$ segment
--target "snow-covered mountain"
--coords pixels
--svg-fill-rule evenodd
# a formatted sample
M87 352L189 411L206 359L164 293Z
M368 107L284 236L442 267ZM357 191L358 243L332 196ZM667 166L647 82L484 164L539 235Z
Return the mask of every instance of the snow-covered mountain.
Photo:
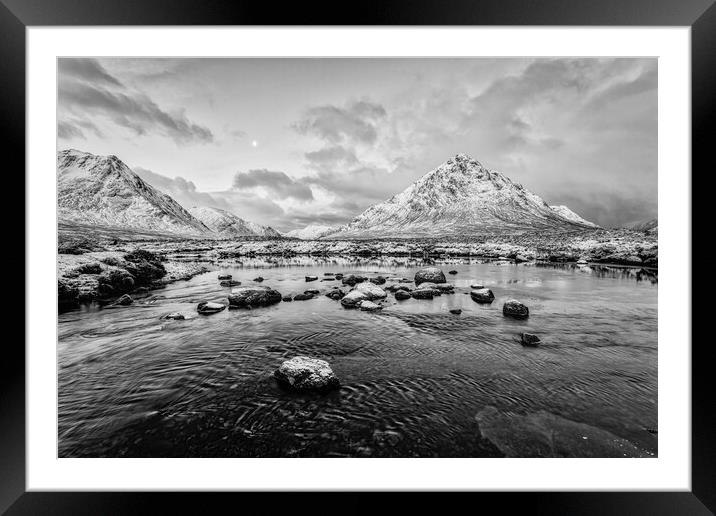
M188 210L196 219L200 221L220 237L255 237L280 238L281 236L279 232L268 226L264 226L245 220L230 212L219 208L207 207L202 206L200 207L192 207Z
M576 229L594 227L588 223L567 218L554 210L538 196L498 172L486 169L479 162L464 154L459 154L423 176L403 191L384 202L372 206L353 220L342 230L327 236L328 239L445 236L465 236L489 232Z
M549 207L559 215L568 220L581 224L592 227L599 227L598 225L586 220L566 206L562 205L553 205Z
M303 240L315 240L337 232L344 228L344 226L329 226L317 224L310 224L302 229L292 230L284 234L286 237L302 239Z
M161 192L145 182L125 164L115 156L100 156L71 149L57 152L57 188L58 217L60 222L71 222L128 229L146 230L190 236L211 236L210 230L168 195Z

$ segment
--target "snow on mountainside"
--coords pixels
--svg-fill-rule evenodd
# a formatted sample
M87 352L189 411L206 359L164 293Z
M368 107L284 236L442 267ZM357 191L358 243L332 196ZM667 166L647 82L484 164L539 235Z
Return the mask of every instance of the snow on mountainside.
M270 227L266 227L252 222L247 221L228 211L216 208L215 207L193 207L188 210L194 217L220 236L229 237L254 237L258 236L262 237L279 238L282 237L277 231Z
M125 164L115 156L100 156L75 150L65 150L57 153L57 190L58 217L61 222L71 222L128 229L146 230L193 236L211 236L210 230L168 195L161 192L145 182Z
M564 218L587 226L594 227L600 227L592 222L586 220L566 206L562 205L555 205L550 207L551 209Z
M303 240L313 240L321 238L340 231L345 226L329 226L317 224L310 224L302 229L294 230L284 233L286 237L302 239Z
M466 236L483 233L510 231L581 229L592 227L589 223L568 219L556 212L538 196L496 171L488 170L475 160L464 154L459 154L422 177L402 192L384 202L372 206L352 221L341 231L328 235L328 239L445 236Z

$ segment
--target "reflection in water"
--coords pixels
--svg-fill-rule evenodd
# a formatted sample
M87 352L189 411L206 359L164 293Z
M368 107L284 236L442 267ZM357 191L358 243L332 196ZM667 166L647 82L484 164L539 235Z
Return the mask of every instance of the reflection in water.
M407 456L650 456L657 453L657 292L655 271L597 265L496 264L475 259L435 260L444 269L458 272L448 277L456 293L425 300L396 301L391 294L383 311L372 313L344 309L326 296L253 310L227 310L209 317L196 315L195 306L201 300L225 302L230 289L219 286L217 272L228 272L244 284L251 284L259 267L266 284L286 294L317 288L323 292L341 284L335 280L305 283L305 276L336 272L411 278L424 261L410 258L365 259L294 257L245 258L214 263L214 271L151 293L125 308L86 307L59 315L59 456ZM339 391L327 395L296 395L280 389L270 376L282 360L303 354L328 360L343 384ZM523 322L503 317L500 308L511 297L527 303L531 316ZM475 304L467 294L475 281L492 289L497 299L490 305ZM537 348L522 348L518 335L525 331L539 334L543 344ZM165 320L164 314L182 312L187 320ZM452 308L463 309L461 316L449 313Z

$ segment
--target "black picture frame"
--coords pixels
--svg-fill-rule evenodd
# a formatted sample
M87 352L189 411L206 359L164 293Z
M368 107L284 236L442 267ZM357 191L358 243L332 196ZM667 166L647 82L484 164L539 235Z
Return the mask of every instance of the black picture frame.
M424 25L691 26L692 120L692 179L716 170L716 153L712 150L716 101L716 0L491 0L487 1L371 0L349 5L326 1L298 2L282 5L241 0L114 0L0 0L0 76L3 80L0 104L6 172L25 170L25 29L30 26L145 25ZM258 504L248 513L274 513L280 511L274 494L270 503L254 494L194 495L158 493L54 493L25 492L25 351L18 340L6 338L0 376L0 510L12 514L109 514L171 512L211 512L216 503L230 503L236 510ZM498 502L501 511L522 508L538 514L709 514L716 512L716 441L713 423L713 387L710 380L710 340L692 340L692 488L691 492L475 493L456 495L470 500L450 500L479 510L485 502ZM297 510L318 503L332 512L362 512L383 501L351 492L341 502L324 495L293 493L284 496L280 503ZM692 220L705 220L709 203L698 204L692 201ZM425 496L415 493L411 501L427 509ZM21 174L13 172L18 188L24 190ZM674 342L669 345L690 346L691 342Z

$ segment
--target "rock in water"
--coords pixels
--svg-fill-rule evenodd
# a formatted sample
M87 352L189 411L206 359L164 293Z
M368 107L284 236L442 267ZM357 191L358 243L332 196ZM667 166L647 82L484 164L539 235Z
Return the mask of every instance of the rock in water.
M370 282L359 283L353 290L364 293L368 300L383 299L387 297L387 293L381 288L374 284Z
M274 376L281 385L294 390L303 391L326 391L340 387L340 382L326 361L304 356L298 356L282 363L280 367L274 372Z
M294 299L289 295L287 295L282 297L282 301L286 302L290 302Z
M394 295L396 300L401 300L410 299L412 294L408 291L402 290L397 290Z
M377 285L381 285L386 283L386 278L382 276L379 275L378 277L372 278L369 279L370 282Z
M418 299L432 299L436 293L436 291L432 289L427 289L420 288L413 290L410 294L413 298ZM440 295L439 292L437 295Z
M342 290L338 289L335 289L325 294L327 298L328 297L333 300L338 300L342 299L345 295L345 294Z
M341 299L341 303L343 307L348 308L356 308L359 303L365 300L368 300L368 296L363 292L356 290L352 290Z
M474 283L469 286L473 289L477 289L476 290L485 288L483 284L481 283Z
M282 298L281 294L277 291L267 286L242 286L232 291L228 298L230 306L240 308L250 308L268 306L280 302Z
M207 315L217 313L223 311L226 307L226 305L219 303L202 301L197 306L197 310L200 314Z
M132 297L127 294L124 294L118 299L116 303L120 305L126 306L131 304L134 302L133 301Z
M178 312L174 312L169 314L168 314L163 317L165 319L179 320L183 320L187 318L182 314Z
M218 280L230 280L232 279L232 275L230 274L224 274L218 276Z
M347 285L354 286L358 283L364 282L367 278L357 275L351 274L345 277L340 275L336 275L336 279L342 279L342 283Z
M298 294L293 297L293 300L297 301L308 300L313 299L314 295L309 293L304 293L302 294Z
M454 270L450 270L448 273L452 275L454 275L458 274L458 271Z
M512 299L505 302L503 306L503 315L511 317L518 319L526 319L529 315L529 311L527 306L516 300Z
M321 292L317 289L309 289L304 291L304 294L317 295Z
M481 303L492 303L495 298L493 293L490 289L484 288L472 290L470 294L474 302Z
M308 282L314 281L318 280L318 277L316 276L305 276L305 281Z
M427 267L420 270L416 272L414 279L416 286L420 284L425 282L440 283L446 283L446 278L443 272L439 268L435 267Z
M237 286L241 285L241 282L237 280L233 280L229 279L230 280L224 280L220 281L220 286L225 287L230 287Z
M359 307L361 310L366 311L373 311L380 310L383 308L381 305L371 302L373 301L363 300L365 301L360 302Z
M461 309L452 309L451 308L450 313L457 315L459 315L463 312L462 311Z
M537 335L529 333L521 333L521 342L523 346L536 347L540 344L541 340Z
M264 278L260 276L258 277L253 279L254 282L263 282L264 280Z

